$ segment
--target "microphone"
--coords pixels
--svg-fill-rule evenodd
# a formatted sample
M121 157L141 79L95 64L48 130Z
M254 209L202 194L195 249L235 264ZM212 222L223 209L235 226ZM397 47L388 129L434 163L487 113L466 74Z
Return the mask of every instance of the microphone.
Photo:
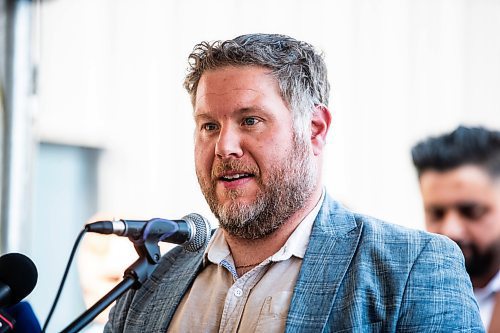
M149 240L167 242L182 245L186 251L195 252L201 249L208 243L211 233L211 228L209 222L199 214L192 213L179 220L172 220L156 218L147 221L137 220L101 221L88 224L84 227L87 232L94 232L104 234L112 234L129 237L134 242L141 242Z
M33 312L31 312L32 316L26 316L26 312L22 311L22 316L16 311L12 312L13 309L18 307L19 304L23 304L19 307L24 309L25 304L19 302L29 294L34 288L37 282L38 274L35 264L25 255L18 253L9 253L0 257L0 307L11 307L4 311L0 310L0 333L16 331L17 332L40 332L39 324ZM26 326L25 323L27 319L30 322L29 331L25 331L21 328ZM20 325L15 325L17 321Z
M9 253L0 257L0 307L8 307L17 304L33 290L37 282L38 274L35 264L25 255L18 253Z

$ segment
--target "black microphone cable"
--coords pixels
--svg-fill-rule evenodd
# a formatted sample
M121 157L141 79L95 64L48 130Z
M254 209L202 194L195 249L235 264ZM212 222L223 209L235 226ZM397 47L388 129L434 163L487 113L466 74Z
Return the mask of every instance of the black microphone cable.
M44 324L42 329L42 333L45 333L48 325L53 314L61 294L70 268L78 247L83 237L87 231L85 227L80 232L74 244L69 258L66 267L61 281L55 298L46 320Z

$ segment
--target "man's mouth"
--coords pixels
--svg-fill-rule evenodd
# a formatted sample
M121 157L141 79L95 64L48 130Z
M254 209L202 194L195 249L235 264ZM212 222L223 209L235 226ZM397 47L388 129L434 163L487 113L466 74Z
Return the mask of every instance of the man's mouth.
M227 175L223 175L218 179L220 180L228 182L230 182L243 179L246 178L254 177L254 175L249 173L234 173L236 174Z
M224 183L226 187L232 188L235 186L246 184L252 178L256 178L260 176L260 172L256 165L249 163L244 163L238 160L231 160L227 161L221 161L217 163L213 166L212 173L212 181Z

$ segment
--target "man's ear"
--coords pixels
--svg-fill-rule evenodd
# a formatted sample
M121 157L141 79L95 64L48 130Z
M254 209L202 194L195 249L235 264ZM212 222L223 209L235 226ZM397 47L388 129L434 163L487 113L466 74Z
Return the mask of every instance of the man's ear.
M322 104L315 105L315 110L312 116L311 121L311 141L314 155L316 156L320 155L326 142L326 138L331 122L331 114L329 110L326 106Z

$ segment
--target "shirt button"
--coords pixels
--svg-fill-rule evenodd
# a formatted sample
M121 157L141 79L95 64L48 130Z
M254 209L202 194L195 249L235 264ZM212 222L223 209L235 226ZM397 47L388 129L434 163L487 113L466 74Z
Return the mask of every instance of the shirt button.
M238 288L237 287L234 291L234 295L237 297L241 297L243 294L243 293L242 289Z

